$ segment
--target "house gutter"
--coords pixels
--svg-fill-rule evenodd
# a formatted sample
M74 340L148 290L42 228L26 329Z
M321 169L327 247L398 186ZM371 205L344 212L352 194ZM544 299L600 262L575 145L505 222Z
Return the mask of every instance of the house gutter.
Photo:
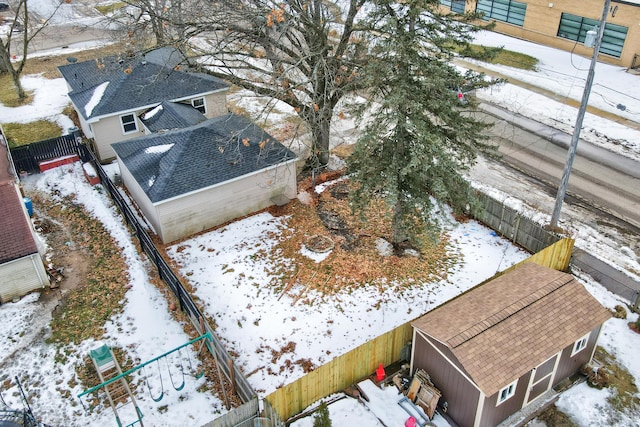
M266 168L260 169L251 173L245 174L213 185L189 192L185 193L166 199L156 202L152 202L152 206L157 207L183 197L192 195L207 191L220 186L225 185L236 182L247 177L257 175L261 173L270 171L280 167L294 163L298 161L298 157L294 157L294 158L285 162L270 166Z
M143 106L140 106L133 109L123 110L108 114L104 114L99 116L95 116L86 119L87 123L94 123L99 121L105 118L117 116L130 113L135 113L141 110L155 107L165 101L159 101L154 103ZM178 102L191 99L197 97L203 97L207 95L217 93L223 91L228 91L229 87L207 92L195 94L180 98L172 99L168 100L168 102ZM71 102L75 107L75 103Z

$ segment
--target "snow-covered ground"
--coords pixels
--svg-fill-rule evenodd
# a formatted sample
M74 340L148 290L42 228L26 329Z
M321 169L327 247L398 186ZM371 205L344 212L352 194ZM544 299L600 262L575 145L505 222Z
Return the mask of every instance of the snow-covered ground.
M76 346L57 347L44 341L50 333L49 322L53 306L39 300L39 293L34 293L17 302L0 305L0 327L3 343L0 355L1 381L19 377L28 394L34 414L47 424L58 426L92 425L97 426L115 425L115 419L109 407L98 413L86 413L76 396L96 384L82 384L77 381L75 367L83 362L91 350L104 344L125 349L132 360L147 361L193 339L185 333L181 324L171 317L167 299L149 280L150 263L138 254L130 233L104 191L87 183L80 162L70 166L63 166L23 180L23 185L27 191L37 190L49 195L54 200L70 196L104 225L119 247L128 267L129 289L122 303L122 313L113 317L105 324L106 334L100 341L88 340ZM144 424L159 426L202 425L226 411L221 401L210 393L199 391L204 382L204 378L197 380L185 369L189 362L198 363L193 348L185 348L180 354L186 375L184 388L180 391L173 390L166 362L173 366L171 374L177 386L182 378L177 357L161 361L159 374L157 365L150 365L146 372L138 371L131 379L131 383L139 385L136 398L144 416ZM17 387L4 384L1 390L3 399L14 409L22 409ZM159 402L154 402L145 388L144 374L148 374L153 395L157 397L161 390L159 382L162 374L164 385L164 398ZM128 406L122 416L122 421L127 424L135 419Z
M278 350L290 341L296 341L296 352L286 356L291 359L310 358L318 365L328 360L327 352L338 355L377 335L415 317L416 309L427 311L526 255L475 223L460 224L453 230L467 261L449 276L449 283L427 284L428 298L416 291L399 297L377 309L369 309L379 296L365 289L341 299L342 310L336 310L334 305L303 306L267 293L239 278L241 271L254 282L268 280L264 265L251 262L251 252L273 244L264 232L282 227L282 220L263 213L184 242L185 250L173 253L196 288L196 293L217 321L221 338L238 353L238 361L254 387L263 395L303 374L295 368L277 377L266 373L268 365L275 369L287 359L283 357L272 365L268 352L254 352L261 345ZM62 394L76 395L88 385L69 386L76 362L100 343L87 341L74 348L57 349L45 342L51 310L32 295L20 301L0 306L0 328L4 343L0 355L1 379L28 378L24 386L38 388L31 401L35 414L52 425L116 425L110 411L86 416L73 398L63 399ZM28 179L24 184L52 194L71 195L106 226L122 250L129 267L131 288L127 293L123 313L109 321L104 342L126 348L133 359L146 360L189 340L179 323L170 318L164 296L147 280L147 262L136 253L131 238L106 196L84 181L80 165L57 169ZM488 32L478 38L482 43L522 51L540 59L537 73L492 65L496 71L579 101L590 59ZM169 388L163 400L155 404L141 386L138 397L147 425L201 425L215 417L214 412L225 411L217 397L196 391L201 382L189 377L181 393ZM640 114L640 77L626 73L621 68L598 63L590 105L637 122ZM477 95L513 111L570 132L577 110L530 91L508 84ZM14 109L0 106L0 122L28 122L42 118L57 122L65 131L71 124L60 114L67 101L63 79L45 81L37 76L23 76L23 83L36 93L32 105ZM565 207L562 220L576 224L578 246L588 247L597 255L612 262L621 262L631 271L640 271L636 247L620 245L591 223L583 224L583 213ZM562 394L558 406L582 426L611 425L608 390L596 391L581 385ZM634 158L640 157L640 132L587 113L582 138ZM630 331L625 323L638 317L632 313L627 320L610 319L605 325L600 344L620 361L640 384L640 361L635 357L640 349L640 336ZM524 184L506 190L475 182L535 218L541 215L532 199L545 197ZM371 413L347 399L330 406L334 427L356 424L375 426ZM623 302L587 277L580 277L588 290L608 308ZM334 134L341 143L353 142L353 122L335 120ZM2 390L2 397L14 408L21 407L15 386ZM498 181L519 181L516 176L480 162L479 167L502 175ZM620 413L617 425L640 425L637 419ZM58 351L67 356L66 364L55 363ZM402 426L405 419L378 417ZM310 418L297 421L297 427L311 426ZM415 314L407 313L410 303Z

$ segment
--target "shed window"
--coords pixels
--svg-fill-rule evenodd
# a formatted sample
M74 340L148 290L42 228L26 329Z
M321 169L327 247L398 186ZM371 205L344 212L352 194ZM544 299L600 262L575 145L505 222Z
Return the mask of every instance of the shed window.
M598 20L586 18L566 13L562 13L557 35L561 37L581 43L585 42L586 32L600 25ZM610 55L616 57L620 58L627 33L629 28L619 25L606 23L599 53Z
M120 116L124 134L135 132L138 130L137 125L136 119L134 115L135 114L125 114L127 115Z
M203 114L206 114L206 107L204 98L198 98L192 100L192 106Z
M573 348L571 355L572 356L573 356L585 348L586 348L588 342L589 336L589 334L586 335L575 342Z
M497 406L507 400L515 394L515 392L518 380L517 380L500 390L498 394Z
M509 0L478 0L476 4L476 12L483 13L483 19L494 19L523 27L525 17L527 4Z

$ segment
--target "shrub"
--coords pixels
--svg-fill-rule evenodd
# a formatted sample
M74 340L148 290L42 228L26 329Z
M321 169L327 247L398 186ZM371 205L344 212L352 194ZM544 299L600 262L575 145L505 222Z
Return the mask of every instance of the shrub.
M314 420L313 427L331 427L332 425L327 404L324 402L322 402L319 407L315 415L314 416Z

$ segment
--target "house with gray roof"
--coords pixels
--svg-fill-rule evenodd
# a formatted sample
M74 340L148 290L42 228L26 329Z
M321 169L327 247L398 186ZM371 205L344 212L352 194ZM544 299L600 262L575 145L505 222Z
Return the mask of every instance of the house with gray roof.
M411 362L411 373L423 368L441 393L440 403L446 402L446 415L458 426L494 426L534 401L563 380L571 376L592 360L599 334L603 324L612 315L571 275L529 262L521 265L449 301L411 323L414 331Z
M115 157L110 144L140 137L151 132L153 128L144 124L141 116L150 112L164 102L170 102L182 105L186 108L174 107L174 119L191 117L185 111L187 107L207 118L213 118L227 113L226 95L229 85L220 79L191 70L184 56L175 48L166 47L133 55L120 54L94 60L70 63L58 68L67 84L70 99L78 115L82 130L100 161L105 162Z
M142 213L164 243L172 242L211 228L222 223L253 213L274 204L285 203L296 196L296 155L247 118L233 114L227 114L180 128L173 128L134 139L112 144L119 166L123 182ZM160 122L151 123L156 115L152 115L144 119L151 127ZM169 110L164 108L154 114L163 114Z

